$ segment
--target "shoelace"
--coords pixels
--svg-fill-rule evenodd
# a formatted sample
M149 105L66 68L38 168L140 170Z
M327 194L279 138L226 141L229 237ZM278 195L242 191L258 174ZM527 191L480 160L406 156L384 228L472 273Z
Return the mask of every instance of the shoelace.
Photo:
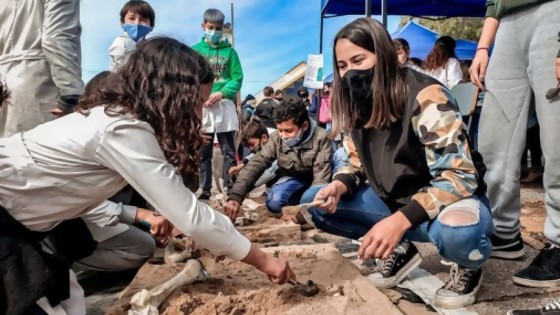
M384 260L381 269L381 273L386 276L388 276L392 268L396 261L397 256L400 255L396 252L393 252L390 257L386 260Z
M560 300L559 300L548 303L542 308L547 311L552 310L560 310Z
M454 291L460 291L464 290L466 285L469 278L469 271L463 268L459 268L458 264L452 264L450 271L450 279L445 286L444 289Z

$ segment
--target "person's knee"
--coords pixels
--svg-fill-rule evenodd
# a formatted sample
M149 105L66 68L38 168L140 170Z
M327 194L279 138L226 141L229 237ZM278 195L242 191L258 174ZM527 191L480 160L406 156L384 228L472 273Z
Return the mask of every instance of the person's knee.
M303 193L300 203L310 203L314 200L316 195L320 189L324 187L324 185L316 185L318 186L313 186L309 188Z
M488 259L491 251L491 245L488 239L486 225L481 222L478 200L472 199L466 199L449 206L441 212L437 219L441 226L438 246L443 255L454 260L462 265L467 267L478 266Z
M275 196L275 194L269 193L269 197L267 199L265 204L268 210L273 213L277 214L281 213L282 209L283 205L284 206L283 202L280 198Z
M142 233L144 234L144 236L138 239L138 243L136 247L136 254L145 259L147 259L153 256L157 248L155 240L151 235L147 233Z

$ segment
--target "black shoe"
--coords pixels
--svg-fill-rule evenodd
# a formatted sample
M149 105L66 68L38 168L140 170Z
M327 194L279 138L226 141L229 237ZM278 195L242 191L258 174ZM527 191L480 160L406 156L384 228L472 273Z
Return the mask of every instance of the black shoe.
M507 315L560 315L560 300L549 303L542 308L541 309L519 310L512 310L508 311Z
M383 262L380 270L371 274L367 277L377 288L390 288L395 286L402 282L402 280L422 262L422 258L417 249L412 243L406 241L397 246L397 247L389 258Z
M210 191L202 191L202 192L198 198L200 200L209 200L212 195Z
M493 248L491 255L491 257L511 260L521 258L524 254L524 247L523 242L521 238L521 234L519 232L516 237L512 239L504 239L494 235L491 236L491 240Z
M452 264L450 272L450 280L441 288L436 291L434 302L437 307L449 309L462 308L474 304L478 290L480 289L482 282L482 269L469 269L460 267L456 264Z
M531 287L560 287L560 248L550 244L547 244L539 253L527 268L524 269L515 274L513 278L513 282L520 285Z

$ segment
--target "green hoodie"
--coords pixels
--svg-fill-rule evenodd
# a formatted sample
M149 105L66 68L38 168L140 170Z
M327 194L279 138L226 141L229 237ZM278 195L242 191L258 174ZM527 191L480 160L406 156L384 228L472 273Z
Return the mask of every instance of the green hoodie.
M537 5L551 0L487 0L486 3L487 10L486 13L486 17L493 17L499 19L509 14L526 8L530 6Z
M237 93L240 91L243 79L243 73L239 58L236 52L227 40L220 41L217 45L213 46L207 43L206 39L203 37L201 41L192 47L196 51L207 58L214 70L214 74L216 78L212 88L212 93L217 92L222 92L224 99L229 99L235 102Z

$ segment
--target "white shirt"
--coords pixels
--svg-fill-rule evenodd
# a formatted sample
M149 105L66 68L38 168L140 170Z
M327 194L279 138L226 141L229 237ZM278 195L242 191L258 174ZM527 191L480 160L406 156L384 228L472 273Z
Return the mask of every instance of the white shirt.
M228 99L222 99L218 103L208 108L204 106L203 111L202 124L201 129L208 133L220 133L234 131L239 131L239 119L236 106L234 102Z
M90 116L74 113L41 125L29 131L6 138L0 139L0 203L12 216L31 230L40 231L49 230L61 221L86 214L100 225L111 225L118 221L129 222L134 221L135 208L113 203L105 200L125 186L127 182L175 226L184 233L193 237L197 243L219 255L225 255L238 261L249 253L250 242L237 231L227 217L197 200L193 193L185 187L181 177L177 175L173 166L167 162L150 125L135 118L107 115L102 106L91 110Z
M454 58L450 58L447 62L445 67L439 68L432 71L424 71L424 73L436 79L446 86L447 88L451 89L456 85L461 82L463 75L460 64L458 60Z
M110 71L115 72L119 70L126 62L129 58L130 54L136 50L136 42L129 37L126 33L118 36L113 42L109 49L110 65Z

